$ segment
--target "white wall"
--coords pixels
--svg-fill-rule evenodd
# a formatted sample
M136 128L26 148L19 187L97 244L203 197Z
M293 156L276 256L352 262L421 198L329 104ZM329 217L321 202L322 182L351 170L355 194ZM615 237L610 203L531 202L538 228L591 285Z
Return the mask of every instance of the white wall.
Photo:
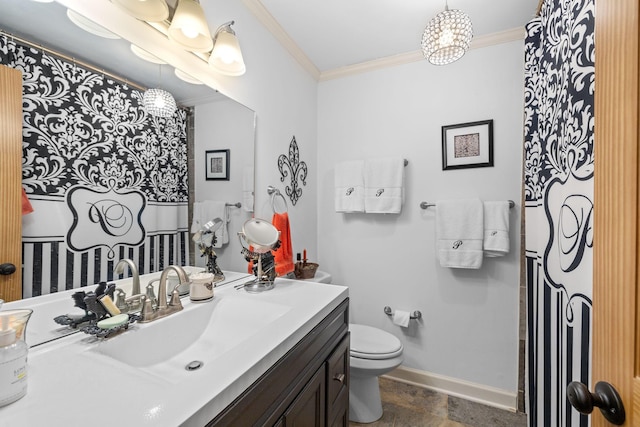
M246 202L242 199L245 168L254 169L255 113L246 107L229 99L196 106L194 119L195 125L194 132L195 136L194 153L195 201L200 202L207 200L223 201L227 203L242 203L243 207L239 209L234 207L228 208L229 218L228 230L229 242L216 250L217 262L221 269L232 271L246 271L246 262L241 255L241 247L236 234L253 214L244 209ZM229 180L206 180L204 153L209 150L224 150L229 148ZM197 246L195 260L197 266L205 266L207 258L201 257ZM205 222L214 218L201 218Z
M519 238L523 120L523 41L518 41L470 51L458 62L442 67L431 66L425 61L324 82L318 86L318 247L320 268L331 273L336 283L350 286L351 321L379 327L398 336L405 346L405 366L516 393L518 374ZM477 197L486 200L515 200L518 206L511 212L511 252L503 258L485 259L480 271L440 268L435 255L435 209L420 210L420 201ZM333 174L335 164L343 160L372 158L385 156L402 156L410 162L406 169L405 204L401 215L339 214L333 210ZM494 167L443 171L441 164L441 126L487 119L494 119ZM387 304L395 309L421 310L424 319L406 331L395 326L382 310Z
M288 181L281 182L277 164L278 155L288 155L290 141L295 134L300 151L300 160L307 163L309 172L305 185L299 183L302 187L302 197L294 207L289 200L290 224L294 254L308 248L309 258L314 258L317 241L317 82L308 74L299 65L269 32L239 0L221 0L204 8L212 31L225 22L235 20L234 29L239 39L247 69L246 75L238 77L220 76L218 90L255 111L257 115L256 140L256 193L255 216L270 220L273 214L266 189L268 185L276 186L284 194Z

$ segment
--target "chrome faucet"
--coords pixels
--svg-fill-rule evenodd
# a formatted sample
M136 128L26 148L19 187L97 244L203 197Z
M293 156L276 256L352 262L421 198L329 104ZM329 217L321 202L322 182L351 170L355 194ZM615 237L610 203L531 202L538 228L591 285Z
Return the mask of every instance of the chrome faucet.
M170 315L183 309L179 294L178 288L180 285L188 282L187 275L182 267L175 265L170 265L162 271L160 278L157 307L153 307L149 293L143 296L143 307L141 313L141 323L148 322ZM168 274L172 269L178 276L179 282L172 291L169 302L167 302L167 278Z
M133 279L131 295L136 295L140 294L140 282L139 273L137 268L134 262L130 259L121 259L116 265L114 269L114 274L123 274L125 265L128 265Z

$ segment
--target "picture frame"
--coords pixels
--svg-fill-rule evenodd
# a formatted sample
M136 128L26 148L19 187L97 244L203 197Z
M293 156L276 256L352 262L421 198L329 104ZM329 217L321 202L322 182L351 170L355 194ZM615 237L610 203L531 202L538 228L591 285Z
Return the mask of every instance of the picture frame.
M205 153L205 176L206 180L230 180L230 152L229 148L224 150L207 150Z
M484 167L494 167L493 152L493 120L485 120L473 122L452 125L442 126L442 170L448 170Z

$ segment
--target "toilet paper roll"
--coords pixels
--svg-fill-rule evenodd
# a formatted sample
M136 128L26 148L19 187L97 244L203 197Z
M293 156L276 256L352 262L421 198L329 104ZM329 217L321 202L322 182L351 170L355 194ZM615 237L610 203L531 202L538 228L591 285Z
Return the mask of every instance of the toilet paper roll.
M393 315L393 322L394 324L405 328L409 326L410 317L410 313L407 311L399 310L395 310L394 314Z

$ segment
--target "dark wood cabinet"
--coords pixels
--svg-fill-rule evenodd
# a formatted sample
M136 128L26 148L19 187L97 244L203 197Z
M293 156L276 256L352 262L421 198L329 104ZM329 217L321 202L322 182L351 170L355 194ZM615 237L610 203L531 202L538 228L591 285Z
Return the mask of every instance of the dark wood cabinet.
M349 368L348 299L346 299L308 334L239 397L206 425L208 426L256 426L301 427L348 426Z

